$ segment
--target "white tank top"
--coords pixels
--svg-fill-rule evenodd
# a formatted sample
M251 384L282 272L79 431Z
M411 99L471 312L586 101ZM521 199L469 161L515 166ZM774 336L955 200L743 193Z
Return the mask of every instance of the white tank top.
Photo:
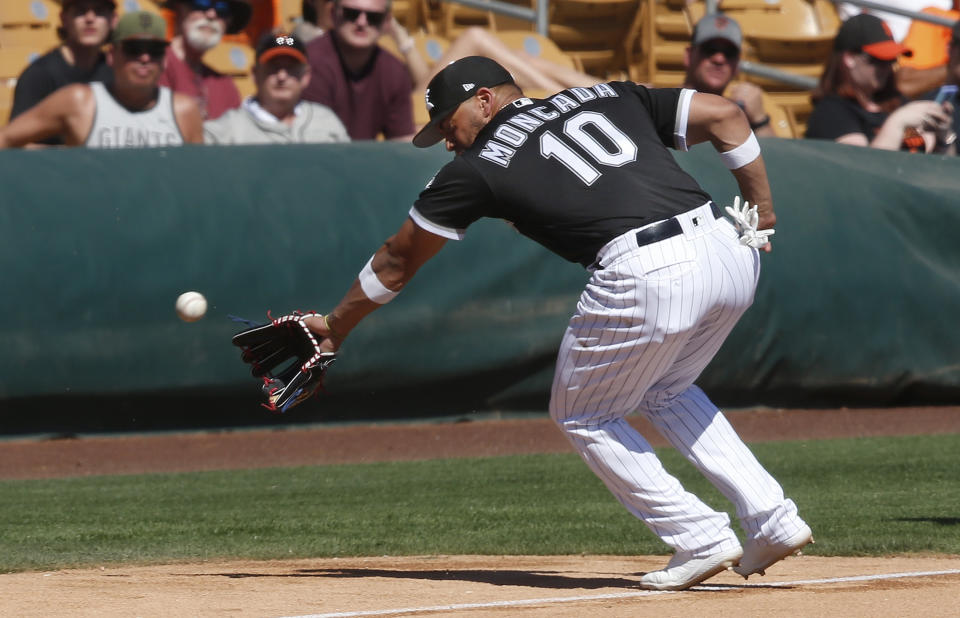
M173 112L173 98L171 90L165 87L159 87L158 101L151 109L139 112L133 112L120 105L101 82L91 82L90 86L94 94L96 105L93 125L85 143L88 148L132 148L177 146L182 145L184 141Z

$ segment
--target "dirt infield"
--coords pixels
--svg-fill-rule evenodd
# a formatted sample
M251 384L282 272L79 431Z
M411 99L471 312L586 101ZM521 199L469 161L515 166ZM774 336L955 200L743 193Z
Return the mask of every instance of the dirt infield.
M730 572L682 594L639 591L634 585L642 572L662 567L665 557L555 556L429 556L185 564L9 574L0 576L0 616L359 616L434 615L457 616L624 616L651 613L659 616L784 614L810 616L955 616L960 582L960 557L824 558L809 555L781 562L766 575L746 581ZM239 468L569 451L566 441L545 418L483 422L301 428L282 430L7 441L0 444L0 477L21 479L87 475ZM747 441L939 433L960 433L960 407L873 410L729 411L729 419ZM635 423L657 445L656 434L639 421Z

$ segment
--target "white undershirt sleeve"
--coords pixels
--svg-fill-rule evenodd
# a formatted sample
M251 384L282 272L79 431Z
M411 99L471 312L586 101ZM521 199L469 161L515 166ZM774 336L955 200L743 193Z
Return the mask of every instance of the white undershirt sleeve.
M688 151L687 138L687 128L689 116L689 110L692 98L696 91L692 89L682 89L680 95L677 108L674 132L674 148L681 151Z

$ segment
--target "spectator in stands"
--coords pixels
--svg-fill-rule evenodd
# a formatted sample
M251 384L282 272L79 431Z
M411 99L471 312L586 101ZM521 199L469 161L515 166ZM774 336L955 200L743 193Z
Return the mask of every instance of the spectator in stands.
M397 49L403 56L417 92L424 92L431 79L443 68L452 62L467 56L485 56L495 60L509 71L518 85L525 90L538 90L553 93L569 87L586 87L594 85L604 80L526 52L512 49L502 42L494 32L476 26L467 28L451 42L441 57L431 64L422 57L409 33L394 18L384 31L394 39Z
M294 28L293 35L305 44L311 41L332 28L332 5L331 0L302 0L301 8L302 18Z
M946 137L950 123L948 108L931 101L916 101L905 104L902 96L896 89L893 66L898 57L909 52L903 45L894 41L889 28L877 17L867 14L859 14L842 23L834 42L834 50L826 65L818 86L813 95L814 108L808 120L806 137L833 140L840 143L891 150L916 150L931 151Z
M165 20L160 16L149 12L139 11L125 14L118 22L112 34L112 44L107 52L107 61L112 69L112 78L109 83L71 84L59 89L32 108L20 115L0 131L0 148L21 147L59 134L66 145L100 148L160 147L203 142L202 123L196 101L189 96L173 93L167 88L158 86L167 45Z
M10 118L13 119L38 103L58 89L69 84L108 80L111 72L102 49L109 38L112 29L116 22L116 5L114 0L63 0L58 35L61 40L61 45L35 60L22 72L17 81ZM58 137L52 137L42 143L53 145L63 143Z
M690 45L685 49L684 60L686 71L683 87L695 89L700 92L722 96L734 101L743 109L754 132L759 137L776 137L772 124L764 105L762 90L754 84L742 81L734 83L734 79L737 75L742 45L742 34L739 24L728 16L719 13L704 16L694 27Z
M908 98L914 98L926 91L937 87L947 80L948 49L951 39L951 28L918 19L912 22L902 43L913 52L913 56L900 59L896 77L899 90ZM960 0L953 0L952 8L948 10L933 6L926 7L920 12L931 15L950 19L956 22L960 17Z
M884 11L880 9L861 7L851 2L844 2L836 4L839 17L844 21L856 15L863 13L869 13L884 21L890 28L893 39L898 42L905 43L905 38L913 20L908 16ZM925 7L933 6L943 9L949 9L953 0L870 0L874 3L908 11L921 12Z
M197 98L203 119L215 119L229 109L239 107L241 100L239 92L231 77L222 74L205 64L202 59L205 53L220 43L224 34L234 34L240 32L250 20L253 10L247 0L167 0L164 6L174 11L175 33L167 52L166 65L160 84Z
M326 106L301 100L301 95L311 78L304 45L291 35L284 33L267 33L257 48L253 74L257 90L255 95L245 100L240 108L227 111L222 117L204 123L205 143L213 144L325 143L350 141L345 128L334 112Z
M405 66L395 57L381 48L377 42L390 15L390 0L333 0L333 28L307 44L307 54L312 76L303 96L305 100L318 102L332 108L344 124L352 140L371 140L381 135L387 140L410 140L415 132L411 95L413 84Z
M948 60L946 66L946 74L945 85L955 87L960 91L960 22L956 22L952 29L952 37L948 45ZM943 139L947 146L946 153L951 154L957 154L956 139L960 129L960 92L948 98L952 108L952 118L951 131ZM939 88L935 88L921 97L925 100L934 100L938 94Z

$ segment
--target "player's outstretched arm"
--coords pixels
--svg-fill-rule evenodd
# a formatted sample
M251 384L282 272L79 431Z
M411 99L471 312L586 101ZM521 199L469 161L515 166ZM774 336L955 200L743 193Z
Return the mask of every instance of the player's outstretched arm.
M759 220L758 229L770 229L777 223L772 202L772 196L764 163L748 120L742 110L733 102L721 96L702 93L695 93L690 105L687 133L687 143L692 144L710 141L722 157L736 179L744 200L758 207Z
M393 298L407 283L424 263L434 256L445 245L446 239L417 226L409 217L397 232L387 240L366 265L343 298L333 310L322 318L311 318L306 321L308 329L326 338L320 347L326 351L334 352L357 324L366 316Z

